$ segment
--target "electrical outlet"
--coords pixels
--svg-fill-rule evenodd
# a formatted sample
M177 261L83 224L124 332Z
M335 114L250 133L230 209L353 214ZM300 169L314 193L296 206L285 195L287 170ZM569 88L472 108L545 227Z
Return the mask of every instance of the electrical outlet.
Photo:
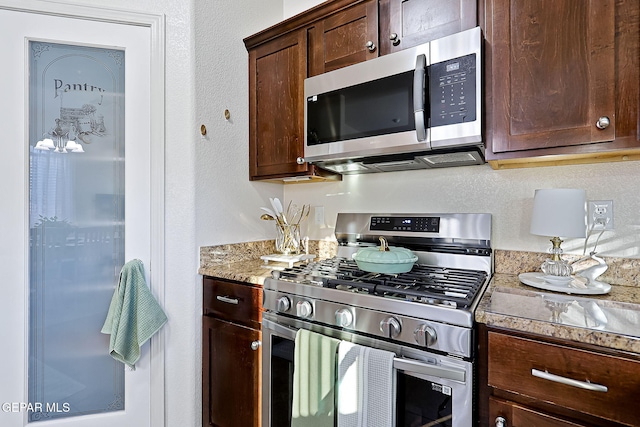
M317 206L315 207L314 208L314 221L316 225L324 225L324 207L322 206Z
M590 230L609 230L614 228L613 221L613 200L608 200L604 201L588 201L588 226Z

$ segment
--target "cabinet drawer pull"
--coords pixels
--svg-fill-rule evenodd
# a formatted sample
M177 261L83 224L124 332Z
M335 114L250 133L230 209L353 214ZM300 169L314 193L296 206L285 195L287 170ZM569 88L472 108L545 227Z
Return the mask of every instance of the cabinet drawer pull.
M531 374L536 377L547 380L591 391L604 392L608 392L608 387L603 385L592 383L585 381L580 381L549 373L548 371L541 371L536 369L532 369Z
M231 298L227 296L221 296L219 295L215 298L219 301L226 303L237 305L239 302L240 301L236 298Z

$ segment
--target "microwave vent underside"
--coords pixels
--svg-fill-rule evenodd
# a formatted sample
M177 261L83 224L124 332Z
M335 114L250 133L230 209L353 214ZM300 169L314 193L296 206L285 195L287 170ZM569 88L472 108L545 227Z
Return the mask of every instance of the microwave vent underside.
M480 148L461 151L420 153L407 153L399 155L393 155L336 161L320 162L317 163L319 167L345 175L381 172L451 167L483 164L484 160Z
M385 162L372 164L367 166L373 167L378 170L382 172L390 171L407 170L420 169L424 169L425 167L424 163L422 163L414 159L410 159L412 160L408 160Z
M459 165L468 164L476 164L479 160L474 156L475 152L453 152L449 153L434 154L420 157L421 160L435 167L442 166L447 166L453 164Z

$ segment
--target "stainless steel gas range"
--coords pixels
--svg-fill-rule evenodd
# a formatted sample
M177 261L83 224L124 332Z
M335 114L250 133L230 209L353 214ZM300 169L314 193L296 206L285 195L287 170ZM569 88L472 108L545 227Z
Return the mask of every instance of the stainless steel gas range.
M334 231L339 244L337 257L274 271L264 284L263 345L263 426L291 426L291 405L293 390L295 339L301 329L346 342L393 353L394 385L386 389L365 391L393 396L394 426L470 427L474 421L474 380L475 372L474 311L493 271L490 214L365 214L339 213ZM360 248L377 245L381 235L392 245L411 249L419 258L409 273L393 274L366 273L358 268L351 256Z

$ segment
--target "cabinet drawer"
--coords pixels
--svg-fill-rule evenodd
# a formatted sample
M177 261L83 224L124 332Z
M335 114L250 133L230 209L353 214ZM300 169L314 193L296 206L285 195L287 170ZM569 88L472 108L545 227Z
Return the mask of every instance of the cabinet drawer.
M205 316L214 316L222 319L258 329L260 329L262 300L261 302L262 291L261 288L241 283L226 281L205 277L203 280L203 310Z
M526 396L567 408L633 426L640 426L640 411L635 410L638 404L637 400L640 395L640 362L632 360L554 344L545 343L524 338L489 332L488 337L488 382L490 386Z

